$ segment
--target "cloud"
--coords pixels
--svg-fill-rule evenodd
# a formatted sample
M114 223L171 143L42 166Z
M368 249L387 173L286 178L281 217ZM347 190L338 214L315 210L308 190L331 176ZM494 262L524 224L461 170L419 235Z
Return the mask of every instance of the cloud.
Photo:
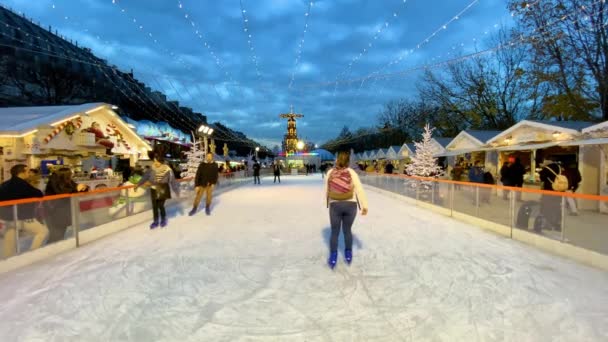
M24 13L46 28L50 26L124 70L134 69L135 75L149 86L209 117L210 121L218 121L271 145L280 143L284 132L284 120L278 120L278 114L288 112L291 106L306 116L297 123L301 135L319 143L336 135L345 124L354 130L358 127L373 125L384 103L395 98L414 96L418 72L408 72L397 77L327 84L345 76L352 79L369 75L373 72L394 73L448 58L460 51L471 51L485 42L485 31L493 31L495 23L511 21L503 0L481 1L418 50L417 45L466 6L470 0L393 1L315 0L308 18L308 29L303 32L309 0L243 0L249 32L244 32L243 14L238 1L184 1L184 8L178 8L175 1L130 0L114 5L108 0L79 0L77 7L71 1L31 0L4 0L4 4ZM305 39L298 67L294 70L297 48L304 34ZM364 49L368 50L349 69L348 64ZM295 81L290 89L289 82L295 70ZM399 63L388 64L401 57Z

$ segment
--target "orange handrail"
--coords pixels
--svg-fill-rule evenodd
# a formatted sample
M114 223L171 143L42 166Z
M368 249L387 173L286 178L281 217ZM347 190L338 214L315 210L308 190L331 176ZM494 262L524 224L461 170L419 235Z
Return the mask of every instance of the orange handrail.
M366 172L364 173L375 175L380 175L384 176L425 181L431 181L439 183L453 184L485 188L489 188L514 191L519 192L532 193L553 196L557 196L599 201L608 201L608 196L581 194L566 192L560 192L544 190L514 187L508 186L477 183L461 181L457 181L433 178L403 175L401 174L388 174L373 172Z
M66 194L52 195L42 197L38 197L22 199L4 201L0 201L0 207L24 204L44 202L61 199L83 196L87 196L112 192L115 192L134 188L136 185L129 185L123 186L98 189L90 191ZM189 177L191 178L179 179L178 178L177 182L185 182L189 181L193 179L193 177Z

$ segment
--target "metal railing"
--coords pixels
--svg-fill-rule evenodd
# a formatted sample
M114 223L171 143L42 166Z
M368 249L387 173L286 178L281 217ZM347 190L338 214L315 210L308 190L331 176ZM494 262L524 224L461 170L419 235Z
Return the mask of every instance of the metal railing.
M527 231L603 254L608 255L608 196L588 195L569 192L560 192L445 180L440 179L371 173L361 173L361 179L364 184L407 197L419 203L423 203L445 209L453 216L458 213L494 223L509 228L511 238L515 229Z
M136 190L132 185L113 188L106 188L88 192L49 196L44 197L0 202L0 231L2 235L0 246L0 260L61 241L72 240L77 248L80 244L80 237L85 232L105 224L132 216L152 209L149 189L141 187ZM223 192L252 181L252 172L249 176L243 171L226 174L221 174L214 192ZM166 207L169 213L176 204L193 200L194 192L194 185L192 179L178 180L180 187L180 196L167 201ZM269 172L263 171L260 176L266 176Z

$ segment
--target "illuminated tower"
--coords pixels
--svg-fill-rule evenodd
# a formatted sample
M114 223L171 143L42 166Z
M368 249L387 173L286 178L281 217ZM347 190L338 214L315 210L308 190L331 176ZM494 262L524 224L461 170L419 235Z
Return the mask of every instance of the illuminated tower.
M287 124L287 132L284 136L283 145L283 150L287 153L294 153L297 151L297 147L296 147L298 140L296 124L296 118L301 118L305 116L301 114L295 114L292 107L290 113L284 114L280 114L279 118L284 118L288 119Z

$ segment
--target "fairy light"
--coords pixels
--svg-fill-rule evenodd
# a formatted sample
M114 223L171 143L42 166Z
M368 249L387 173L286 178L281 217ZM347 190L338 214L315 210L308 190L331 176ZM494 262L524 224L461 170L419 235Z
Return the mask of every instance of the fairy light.
M203 44L203 45L214 60L217 66L225 76L229 78L230 82L234 81L233 80L232 75L225 69L224 64L219 56L212 47L210 43L206 40L203 31L193 19L191 19L191 15L187 11L181 0L177 0L179 10L184 13L184 18L192 28L194 34Z
M296 56L292 73L288 88L290 91L295 80L295 75L300 62L305 41L305 37L308 30L309 24L309 20L312 8L314 3L310 1L304 16L305 16L305 23L301 38L298 44L298 47L296 51Z
M243 1L239 0L241 12L243 23L243 30L248 44L248 48L249 54L255 67L258 78L260 80L261 74L259 68L258 58L254 48L253 39L253 35L249 26L249 21L245 7L244 9Z

